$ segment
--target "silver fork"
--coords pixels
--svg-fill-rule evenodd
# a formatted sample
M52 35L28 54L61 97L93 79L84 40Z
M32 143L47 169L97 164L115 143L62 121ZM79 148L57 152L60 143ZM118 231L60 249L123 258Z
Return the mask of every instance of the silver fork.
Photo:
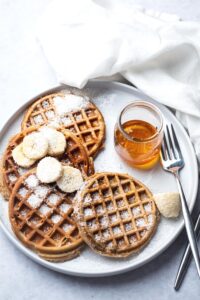
M170 172L175 176L177 183L181 201L182 206L182 210L185 223L186 230L191 249L196 265L199 277L200 277L200 259L197 245L197 241L193 226L192 220L182 186L180 181L179 172L184 166L184 160L182 154L176 135L172 123L171 126L171 131L166 124L166 132L164 133L163 142L161 148L161 159L162 165L164 170Z

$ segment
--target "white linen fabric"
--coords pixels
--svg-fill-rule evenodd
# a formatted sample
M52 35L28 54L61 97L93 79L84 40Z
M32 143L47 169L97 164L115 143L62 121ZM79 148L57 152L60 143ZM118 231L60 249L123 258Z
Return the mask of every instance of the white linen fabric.
M181 21L177 16L143 9L132 5L127 5L120 1L113 1L108 3L104 1L80 0L56 0L51 3L38 25L38 36L47 58L55 71L60 82L80 88L84 86L88 80L102 76L110 76L119 73L141 90L158 101L176 110L179 118L188 129L191 139L194 144L197 155L200 161L200 31L200 23L196 22Z

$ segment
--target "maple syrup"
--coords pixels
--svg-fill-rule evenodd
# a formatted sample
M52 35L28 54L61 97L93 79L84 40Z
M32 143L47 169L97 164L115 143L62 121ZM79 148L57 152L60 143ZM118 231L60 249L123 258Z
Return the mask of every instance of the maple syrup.
M160 154L160 150L162 137L159 133L157 128L151 124L145 121L141 120L129 120L122 124L120 129L119 124L116 125L115 130L114 136L115 140L115 147L118 154L128 163L133 166L137 168L146 169L153 167L159 160Z

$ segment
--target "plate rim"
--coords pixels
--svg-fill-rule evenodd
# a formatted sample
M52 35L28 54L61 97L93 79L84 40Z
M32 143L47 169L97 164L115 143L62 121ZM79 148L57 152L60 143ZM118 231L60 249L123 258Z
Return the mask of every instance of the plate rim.
M35 262L47 268L57 272L69 275L85 277L103 277L116 275L131 271L138 268L154 259L168 248L177 238L183 229L184 225L183 219L180 225L176 233L173 237L164 247L159 248L157 252L139 262L135 265L125 266L116 268L112 271L100 272L82 272L74 271L71 269L62 269L58 268L56 264L43 260L39 257L33 252L27 248L18 240L10 232L6 225L3 221L0 215L0 223L4 233L8 238L14 245L16 247ZM32 103L37 99L49 93L64 89L68 87L73 88L72 86L61 84L46 90L27 101L21 106L10 116L2 127L0 134L0 142L5 133L12 124L13 120ZM198 190L198 184L199 180L198 175L198 165L196 155L191 141L185 129L178 119L176 119L184 133L191 150L193 160L194 168L194 182L193 193L191 199L190 211L194 208L195 203ZM148 98L160 106L170 114L175 117L169 109L164 105L155 100L140 90L128 84L115 81L97 80L90 80L86 86L92 83L106 85L111 85L131 90L141 94Z

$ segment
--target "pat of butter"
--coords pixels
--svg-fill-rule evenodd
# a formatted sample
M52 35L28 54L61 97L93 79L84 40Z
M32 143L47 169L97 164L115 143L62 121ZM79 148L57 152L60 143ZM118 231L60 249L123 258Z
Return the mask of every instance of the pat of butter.
M172 193L159 193L154 195L154 199L158 209L163 216L167 218L174 218L178 217L179 213L180 213L181 207L180 197L179 193L175 192L170 192Z

